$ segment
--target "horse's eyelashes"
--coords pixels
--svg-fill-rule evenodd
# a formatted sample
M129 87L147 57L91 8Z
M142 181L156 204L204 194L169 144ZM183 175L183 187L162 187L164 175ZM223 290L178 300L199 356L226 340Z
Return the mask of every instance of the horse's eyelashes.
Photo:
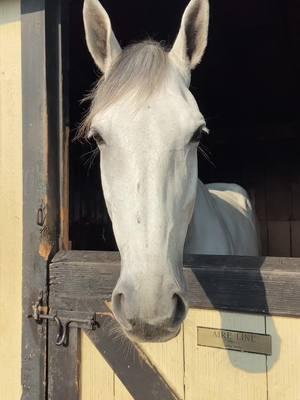
M204 136L209 134L209 131L207 127L206 126L202 126L197 129L193 135L190 141L190 143L200 143L202 140Z
M201 142L201 141L203 137L203 128L201 127L197 129L193 135L190 141L190 143L197 143Z

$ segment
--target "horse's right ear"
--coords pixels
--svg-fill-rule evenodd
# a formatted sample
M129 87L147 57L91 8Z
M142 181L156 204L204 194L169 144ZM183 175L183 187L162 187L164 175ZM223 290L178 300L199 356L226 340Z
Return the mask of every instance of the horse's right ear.
M84 0L83 14L86 39L88 48L95 62L101 71L105 74L109 71L111 65L121 52L121 48L112 30L109 16L98 0Z

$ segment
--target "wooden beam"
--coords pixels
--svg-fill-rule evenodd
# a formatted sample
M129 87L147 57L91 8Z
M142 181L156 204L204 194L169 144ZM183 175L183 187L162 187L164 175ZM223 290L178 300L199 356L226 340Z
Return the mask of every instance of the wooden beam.
M102 355L118 377L126 387L134 399L153 400L175 400L179 398L173 391L150 361L146 355L123 334L120 331L117 338L111 333L119 327L115 320L108 316L98 313L97 318L99 328L93 331L87 330L85 332L98 350ZM98 300L94 307L100 306ZM125 356L125 349L130 349Z
M288 258L221 256L198 256L186 256L184 272L189 288L189 299L191 307L250 313L257 313L269 315L300 316L300 259L294 258ZM120 267L119 253L88 252L84 251L69 251L56 254L50 267L50 285L53 296L66 309L73 307L79 311L98 311L94 309L95 299L99 302L110 299L112 291L118 279Z

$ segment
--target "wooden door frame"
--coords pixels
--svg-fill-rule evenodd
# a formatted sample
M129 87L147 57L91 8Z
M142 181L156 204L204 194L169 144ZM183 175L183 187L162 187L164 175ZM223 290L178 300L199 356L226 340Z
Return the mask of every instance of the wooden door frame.
M45 130L47 123L45 51L44 25L45 21L45 0L21 0L22 57L22 97L23 119L23 184L24 188L23 201L23 310L22 337L22 400L40 400L46 398L46 385L47 343L47 324L36 326L35 322L29 317L32 313L32 303L40 296L41 292L45 302L47 303L48 283L47 260L41 255L46 248L45 235L41 233L41 226L37 226L37 211L41 208L41 214L44 214L47 195L47 166L48 161L45 152L48 140Z
M62 82L60 4L60 0L20 0L21 8L22 74L23 141L23 244L23 285L22 350L22 400L40 400L47 399L47 391L48 323L37 324L32 317L32 307L41 295L43 306L48 304L48 262L58 250L63 248L62 209L64 205L62 170L62 163L65 135L63 120L64 116L62 105Z

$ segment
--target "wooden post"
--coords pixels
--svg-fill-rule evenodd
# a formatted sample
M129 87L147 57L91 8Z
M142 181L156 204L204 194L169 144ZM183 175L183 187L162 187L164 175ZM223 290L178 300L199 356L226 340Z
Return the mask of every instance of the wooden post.
M23 329L22 358L22 379L23 391L22 400L41 400L46 398L46 352L47 328L46 324L39 325L32 319L27 317L32 314L32 305L38 298L42 289L45 302L47 298L47 262L50 248L47 233L46 225L42 226L37 226L37 215L39 207L43 216L46 210L47 196L47 119L46 86L45 35L45 0L21 0L22 24L22 78L23 86L22 90L23 106L23 184L24 188L23 205L24 224L23 229ZM46 229L41 233L42 228Z
M58 23L52 27L52 23L57 16L55 7L59 2L42 0L21 0L22 40L22 100L23 106L23 184L24 188L23 203L24 222L23 227L23 323L22 368L23 400L42 400L47 398L47 323L37 324L30 316L32 312L32 306L38 299L42 292L43 305L47 305L48 299L48 260L57 252L60 232L60 180L59 159L61 102L59 102L60 86L58 67L60 54L53 45L58 39Z

